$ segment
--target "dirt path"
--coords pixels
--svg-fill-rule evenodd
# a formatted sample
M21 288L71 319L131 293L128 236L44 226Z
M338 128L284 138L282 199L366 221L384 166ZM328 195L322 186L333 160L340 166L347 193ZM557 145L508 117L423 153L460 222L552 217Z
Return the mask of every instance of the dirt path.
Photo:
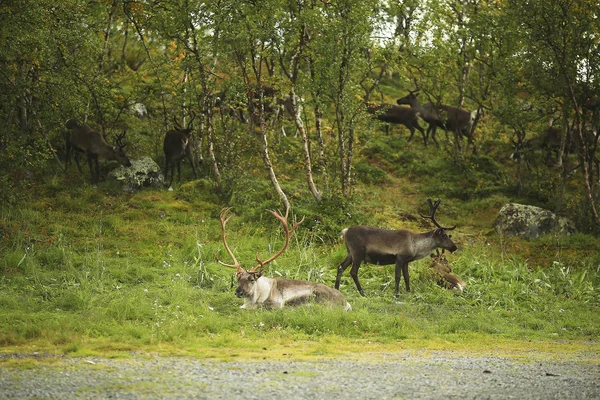
M55 362L27 362L30 356L0 355L0 398L55 398L59 399L106 398L128 399L153 398L246 399L447 399L600 399L600 359L597 354L567 361L541 361L539 356L528 360L487 356L471 356L467 354L451 352L400 352L402 353L370 355L367 360L341 358L312 361L219 361L185 357L135 356L125 359L81 358L63 358ZM18 363L8 362L10 358L22 358Z

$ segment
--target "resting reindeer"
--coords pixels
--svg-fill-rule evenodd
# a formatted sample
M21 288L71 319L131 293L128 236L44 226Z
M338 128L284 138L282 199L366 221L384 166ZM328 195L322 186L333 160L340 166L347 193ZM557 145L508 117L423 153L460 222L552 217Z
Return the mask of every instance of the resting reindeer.
M285 234L285 244L278 252L264 262L256 256L257 265L249 270L244 269L238 261L229 247L226 240L225 226L229 219L228 214L230 208L225 208L220 213L220 218L222 229L222 239L226 250L233 260L233 264L228 264L219 260L215 253L215 257L220 264L237 270L238 286L235 293L237 297L244 298L245 302L240 308L251 309L261 305L267 308L282 308L285 304L294 305L308 302L313 300L320 303L344 307L345 311L350 311L351 307L342 294L337 290L320 283L298 280L294 280L279 278L270 278L263 276L261 271L264 266L279 257L288 247L290 236L304 220L294 223L290 230L288 226L288 208L284 217L278 212L269 210L282 224Z
M438 285L447 289L457 290L462 292L467 285L461 278L451 273L452 270L448 261L444 253L444 248L441 253L436 248L436 254L431 254L432 260L432 264L431 266Z
M79 157L82 152L87 155L91 178L92 185L98 182L100 173L98 159L100 157L109 160L116 160L124 166L130 167L131 163L123 150L126 144L122 142L126 132L116 136L115 142L115 146L109 146L100 133L94 130L84 123L80 123L75 119L71 119L66 122L66 127L70 129L70 133L67 140L67 150L65 168L66 169L69 161L71 147L75 150L75 159L79 172L83 173L79 161Z
M346 245L348 254L339 266L335 284L335 288L339 290L340 280L343 273L352 263L351 275L360 294L366 296L360 284L357 273L362 261L383 265L395 264L395 296L398 297L400 276L403 274L407 292L410 291L408 266L409 262L424 258L430 254L434 249L441 248L454 252L457 248L445 231L455 229L456 225L450 228L441 226L435 219L435 214L441 201L438 200L434 203L428 198L431 216L420 215L424 218L430 219L438 228L429 232L417 233L405 229L397 230L389 230L365 226L354 226L343 230L341 235Z

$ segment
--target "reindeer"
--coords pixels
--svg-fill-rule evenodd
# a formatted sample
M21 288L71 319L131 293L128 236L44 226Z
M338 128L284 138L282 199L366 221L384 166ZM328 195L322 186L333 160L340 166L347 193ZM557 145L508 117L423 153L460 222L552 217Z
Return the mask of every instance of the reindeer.
M168 179L168 174L169 166L171 166L171 177L168 185L170 192L172 189L172 183L174 176L175 166L177 166L178 177L178 181L180 181L180 163L182 159L187 158L192 168L195 178L198 178L194 161L193 148L194 142L190 134L193 129L191 126L196 115L192 115L192 117L186 128L182 128L174 119L176 129L167 131L164 139L163 148L165 155L165 179Z
M237 297L244 299L244 304L239 308L246 309L253 309L260 305L266 308L282 308L285 304L294 305L308 302L313 300L317 302L334 306L341 306L347 311L351 311L351 306L340 292L321 283L298 280L294 280L279 278L270 278L261 275L263 267L281 255L288 247L290 236L304 220L298 222L294 219L292 227L288 227L288 209L283 217L279 212L268 210L272 215L281 222L285 235L285 243L279 251L264 262L256 256L257 265L249 270L244 269L237 260L227 243L225 226L229 219L228 214L231 208L224 208L220 213L220 218L222 229L222 238L225 249L233 260L233 264L224 263L215 255L216 260L222 265L237 270L237 276L238 286L235 293Z
M431 215L427 216L420 214L423 218L431 219L437 228L431 231L420 233L416 233L406 229L396 230L389 230L365 226L355 226L342 230L341 237L345 243L348 253L346 257L339 266L334 288L339 289L341 276L351 263L352 264L351 275L360 294L365 295L358 278L358 270L362 262L366 262L383 265L395 264L395 297L399 296L399 280L403 274L407 293L410 292L408 264L413 261L423 259L435 249L442 247L452 252L458 249L445 231L456 229L456 225L452 227L443 227L435 219L436 212L442 200L433 201L428 199Z
M408 95L397 100L398 105L406 104L418 111L422 119L426 121L429 125L427 132L427 138L431 132L432 140L438 145L435 135L438 126L447 131L451 131L464 136L468 138L468 144L474 144L471 132L471 128L475 112L469 112L444 104L437 106L430 102L421 105L418 99L418 90L414 91L409 91Z
M448 261L444 253L444 248L440 254L439 249L436 249L436 254L431 254L432 260L431 266L438 285L447 289L462 291L466 288L467 284L456 275L452 274L452 270Z
M416 109L388 104L377 104L368 102L366 104L368 113L375 115L378 120L388 123L401 124L407 127L411 133L408 142L412 141L415 131L415 129L420 131L423 136L425 145L427 145L427 138L424 129L420 126L418 121L419 113ZM387 132L390 126L386 126L386 134Z
M65 170L67 169L70 156L70 151L72 147L76 152L74 156L79 172L83 174L78 157L84 152L87 156L91 177L91 184L93 185L99 181L100 175L98 157L111 161L115 160L124 166L130 167L131 163L123 149L127 145L123 141L126 133L125 130L122 134L115 136L115 146L109 146L99 132L90 128L87 124L78 122L77 119L69 119L66 123L66 127L71 131L67 138L66 149L66 155Z

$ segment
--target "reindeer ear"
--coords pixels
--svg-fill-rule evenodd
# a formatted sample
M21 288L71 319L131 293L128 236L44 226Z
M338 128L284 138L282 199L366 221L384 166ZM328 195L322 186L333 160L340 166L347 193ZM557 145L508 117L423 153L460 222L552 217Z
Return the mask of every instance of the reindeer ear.
M262 272L260 271L255 274L256 279L260 278L262 276Z

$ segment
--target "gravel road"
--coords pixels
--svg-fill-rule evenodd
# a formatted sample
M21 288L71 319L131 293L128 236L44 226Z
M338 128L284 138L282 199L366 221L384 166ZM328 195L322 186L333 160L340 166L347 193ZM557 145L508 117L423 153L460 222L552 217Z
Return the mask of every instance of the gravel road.
M65 357L51 363L8 363L9 358L41 358L35 355L0 354L0 398L19 399L87 399L110 398L123 399L184 398L207 399L347 399L543 399L600 399L600 358L597 354L557 361L548 361L540 357L514 358L472 355L447 351L407 351L398 353L370 355L364 360L346 357L313 361L252 361L220 361L186 357L165 357L149 355L135 355L126 359L84 358Z

